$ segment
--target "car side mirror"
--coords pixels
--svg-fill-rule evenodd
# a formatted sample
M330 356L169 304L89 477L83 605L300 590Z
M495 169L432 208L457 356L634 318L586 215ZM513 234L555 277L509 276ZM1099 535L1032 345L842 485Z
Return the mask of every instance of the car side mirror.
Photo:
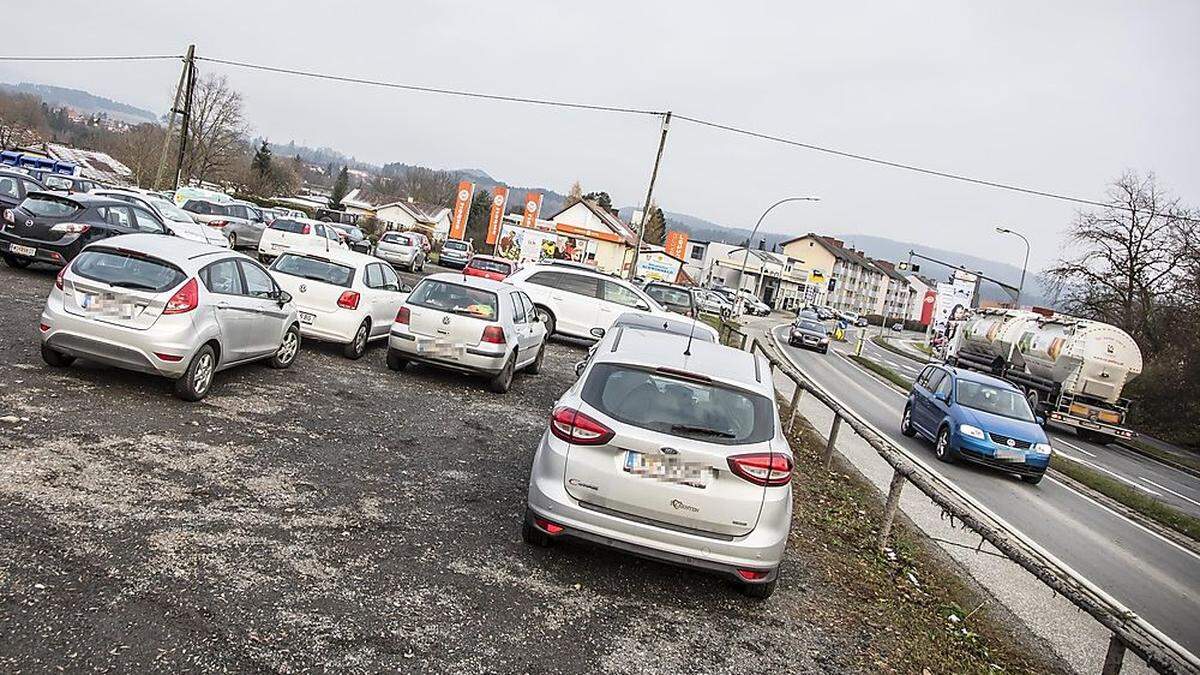
M400 288L395 284L387 283L389 284L385 284L384 289L389 291L398 292Z
M293 296L286 291L280 290L278 293L277 300L280 307L284 306L293 301Z
M1045 417L1040 416L1036 416L1035 419L1036 424L1040 426L1045 426L1046 422L1046 421Z
M636 306L638 310L645 311L650 311L651 308L649 304L644 301L639 300Z
M402 284L399 291L406 293L411 293L413 290L413 286L406 284Z
M935 393L935 398L936 398L944 403L948 403L950 399L950 395L949 392L939 392Z
M587 364L587 360L581 360L575 364L574 369L576 377L580 377L586 368Z
M594 327L588 332L594 337L598 339L603 338L606 332L604 328L598 327Z

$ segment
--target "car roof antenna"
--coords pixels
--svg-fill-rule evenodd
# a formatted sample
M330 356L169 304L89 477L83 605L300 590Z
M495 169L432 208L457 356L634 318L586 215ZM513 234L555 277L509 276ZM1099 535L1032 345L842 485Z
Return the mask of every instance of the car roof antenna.
M690 331L689 330L688 341L683 355L691 357L691 348L695 329L697 320L693 318Z

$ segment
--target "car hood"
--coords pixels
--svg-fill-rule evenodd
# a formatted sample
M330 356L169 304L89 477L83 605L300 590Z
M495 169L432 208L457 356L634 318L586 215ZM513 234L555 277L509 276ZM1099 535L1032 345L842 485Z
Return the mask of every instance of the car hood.
M792 326L790 330L794 333L799 333L803 335L821 338L827 337L825 331L816 331L800 327Z
M988 432L1035 443L1048 443L1044 430L1034 422L1027 422L979 410L956 404L960 421L969 424L976 426Z

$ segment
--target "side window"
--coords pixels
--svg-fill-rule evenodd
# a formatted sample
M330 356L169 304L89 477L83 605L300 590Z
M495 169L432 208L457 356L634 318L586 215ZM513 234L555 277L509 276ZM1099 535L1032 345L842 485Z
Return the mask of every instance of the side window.
M246 287L246 295L259 298L272 298L276 292L276 286L267 272L257 265L249 261L242 260L238 261L243 273Z
M236 259L228 258L211 264L201 270L200 277L205 286L210 292L227 295L244 295L244 288Z
M527 318L531 321L536 315L536 310L530 298L523 292L519 292L519 296L524 304Z
M166 228L159 220L146 210L136 207L130 207L133 213L135 218L137 228L140 232L160 234L166 232Z
M515 291L510 294L510 299L512 303L514 314L514 323L526 323L526 310L522 302L520 297Z
M945 372L937 368L932 368L926 382L925 387L932 392L936 391L941 382L946 375Z
M367 265L366 270L365 283L368 288L376 289L383 287L383 276L380 265L376 263Z
M43 190L43 188L34 182L22 179L21 183L25 192L26 193Z
M916 384L923 387L927 387L930 376L934 370L934 366L926 366L924 369L916 379Z
M942 396L949 395L951 391L953 383L953 377L945 374L938 385L935 393Z
M611 281L605 280L603 283L603 300L619 304L630 307L638 307L643 301L634 291L621 285Z
M252 220L260 222L264 221L264 217L261 211L257 209L246 207L250 218Z
M326 237L326 230L325 226L317 223L314 227L315 232L317 236L324 238Z
M97 210L104 222L113 227L120 229L131 230L135 229L133 217L128 207L115 205L100 207Z
M388 290L399 291L401 286L400 281L397 275L390 265L386 265L380 264L379 267L383 276L383 287Z
M6 176L7 177L0 177L0 194L17 199L20 197L18 184L17 180Z
M557 280L561 275L549 272L539 272L530 276L527 281L532 284L538 285L551 288L558 288Z
M183 207L185 210L202 215L211 215L211 210L207 203L193 200L190 200L185 203Z
M593 298L599 297L599 285L597 279L589 276L565 274L559 273L553 286L567 292Z

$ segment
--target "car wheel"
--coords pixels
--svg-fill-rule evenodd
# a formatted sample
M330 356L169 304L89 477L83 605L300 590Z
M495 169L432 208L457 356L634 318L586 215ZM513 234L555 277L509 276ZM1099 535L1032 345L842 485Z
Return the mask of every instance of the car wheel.
M230 250L233 250L237 248L237 235L231 231L227 236L229 242Z
M370 323L369 319L364 319L351 342L347 344L343 347L343 355L347 358L354 360L361 358L364 354L366 350L370 331Z
M915 430L912 425L911 420L911 406L906 406L903 412L900 429L903 435L909 437L915 436Z
M191 362L181 378L176 380L174 386L176 396L182 400L195 402L204 398L210 389L217 364L216 356L212 347L206 344L201 347L193 357Z
M3 257L5 264L12 268L21 269L28 267L33 261L29 258L21 256L5 255Z
M823 354L828 354L828 347L826 347L821 350L822 355Z
M545 342L543 341L534 360L527 368L527 372L531 374L539 374L541 371L544 359L545 347Z
M523 521L522 530L522 540L528 544L544 548L552 546L553 540L551 536L537 528L533 523L530 517L527 514Z
M294 325L287 330L279 347L269 361L269 365L273 368L280 369L285 369L291 366L298 354L301 339L299 329Z
M68 367L75 361L75 357L58 351L44 344L41 347L41 354L44 362L53 367Z
M742 583L742 593L748 597L760 600L764 600L770 597L774 592L777 586L778 577L766 583Z
M551 337L555 331L555 319L552 313L546 308L541 306L537 306L536 311L546 330L546 338Z
M517 355L515 351L509 357L501 371L489 381L488 386L490 391L502 394L508 391L512 382L514 371L514 366Z
M1038 485L1042 480L1045 474L1039 474L1034 476L1024 475L1021 476L1021 480L1029 484L1034 485Z
M950 443L950 435L948 427L943 427L940 431L937 438L935 446L935 456L941 461L949 463L953 463L956 459L955 452Z
M390 370L399 372L404 370L408 364L408 360L402 357L398 351L389 348L387 352L386 361L387 366Z

